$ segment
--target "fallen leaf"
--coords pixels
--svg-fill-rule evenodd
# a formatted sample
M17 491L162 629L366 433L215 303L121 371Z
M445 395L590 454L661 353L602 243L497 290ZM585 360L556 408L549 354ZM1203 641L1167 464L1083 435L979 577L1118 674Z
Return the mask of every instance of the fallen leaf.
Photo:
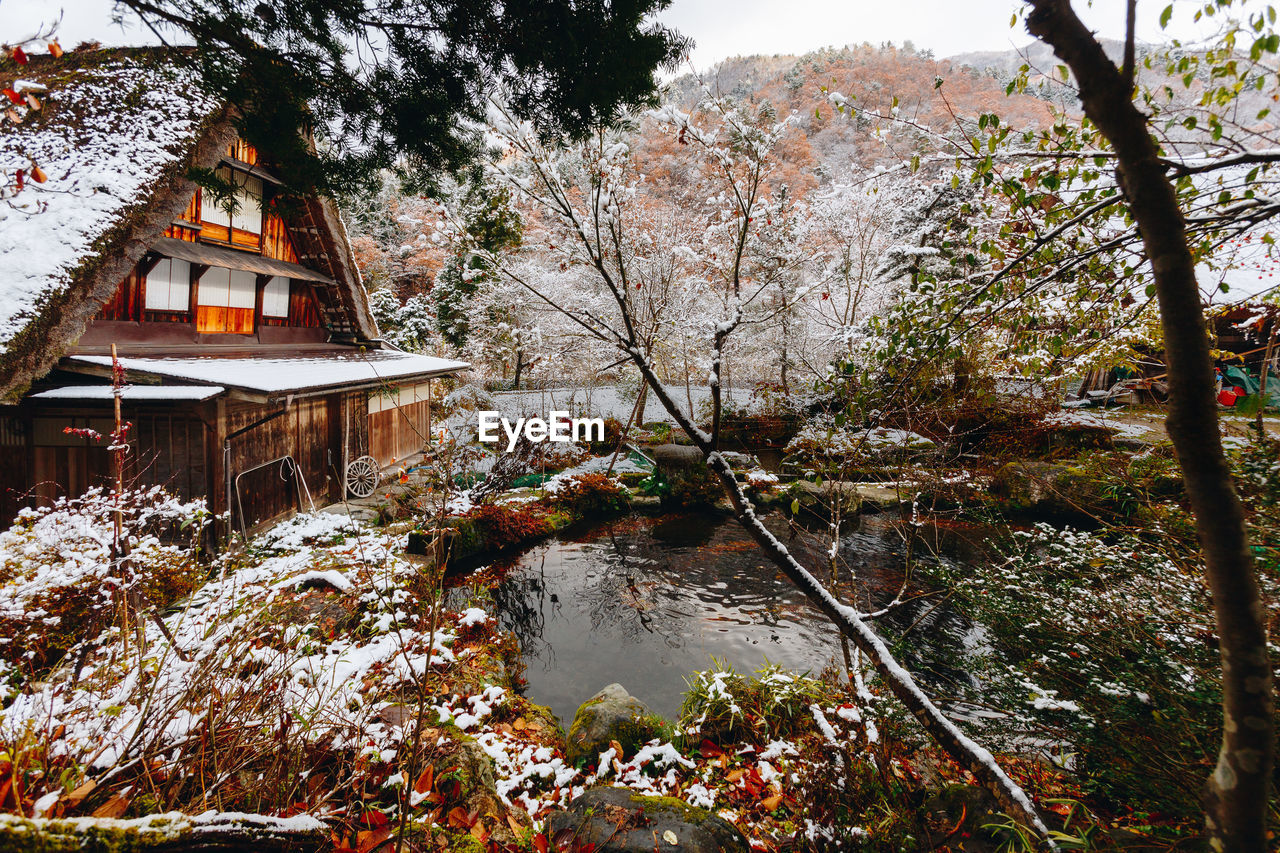
M453 828L469 828L473 825L475 821L467 811L460 807L455 807L448 813L447 820L449 826Z
M517 731L521 731L527 728L527 721L522 717L518 717L512 724L512 728Z
M764 810L772 812L778 808L783 798L781 792L760 800L760 805Z
M39 111L42 106L38 98L34 94L26 93L25 100L27 106L34 111Z
M357 848L358 853L370 853L389 839L390 839L393 833L393 828L389 826L385 826L380 829L362 832L357 835Z
M724 752L719 746L708 739L703 739L699 749L701 756L708 759L714 758L722 756Z
M132 799L121 794L115 794L97 809L92 812L92 817L109 818L118 818L126 812Z
M672 830L668 829L663 832L663 839L669 844L674 845L678 845L678 837Z
M19 46L15 46L11 52L11 56L18 64L25 65L28 63L28 57L24 50Z
M48 51L55 59L59 58L63 55L64 51L56 39L52 39L48 44Z
M62 802L70 808L78 807L84 799L90 795L97 787L97 783L92 780L88 780L73 790L62 798Z
M424 794L432 789L434 782L434 767L428 764L415 782L414 787L414 791L419 794Z
M548 853L548 844L547 839L544 833L537 833L533 839L533 846L536 852L537 853Z

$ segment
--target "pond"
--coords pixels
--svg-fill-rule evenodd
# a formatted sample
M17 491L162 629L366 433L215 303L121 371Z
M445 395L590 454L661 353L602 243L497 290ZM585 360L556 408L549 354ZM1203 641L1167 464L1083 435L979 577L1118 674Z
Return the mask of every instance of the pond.
M791 670L816 672L842 659L839 637L829 621L762 557L755 544L731 516L714 513L625 517L544 542L509 562L505 579L492 593L504 627L518 635L523 650L529 699L549 706L567 726L579 705L606 684L617 681L661 716L676 720L689 673L713 667L712 657L746 674L770 662ZM895 515L858 516L841 535L839 552L846 577L851 569L859 581L839 584L841 598L874 608L890 601L902 585L908 551L903 532L912 528ZM912 586L911 594L924 595L896 608L888 627L894 635L910 629L905 662L935 686L967 677L957 663L975 641L975 631L941 596ZM917 527L910 559L966 562L981 553L985 530L930 522ZM786 519L776 513L766 518L770 527L810 569L827 565L822 543L816 536L789 528Z

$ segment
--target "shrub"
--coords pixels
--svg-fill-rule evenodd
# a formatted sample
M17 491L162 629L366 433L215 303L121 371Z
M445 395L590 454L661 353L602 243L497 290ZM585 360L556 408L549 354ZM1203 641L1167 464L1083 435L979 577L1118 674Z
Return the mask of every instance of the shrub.
M809 706L823 699L826 692L821 683L805 674L788 673L778 666L769 664L757 671L754 678L744 677L727 664L713 660L714 669L696 673L688 678L689 687L681 707L679 724L692 734L723 744L746 735L775 738L791 735L803 725L810 725Z
M610 416L604 419L604 435L603 440L590 442L588 446L591 452L596 455L602 455L614 453L621 443L623 435L623 425L616 417Z
M136 595L144 606L162 607L193 590L203 577L196 546L165 544L185 534L195 543L209 516L202 500L184 504L158 488L125 492L118 501L98 487L77 498L61 498L49 507L22 510L11 527L0 535L0 635L10 640L0 646L0 658L12 666L38 671L53 664L78 643L92 638L110 623L127 595ZM123 559L113 553L115 512L120 509L129 554Z
M627 491L618 481L601 473L587 473L554 483L556 490L547 496L548 504L578 519L592 518L619 513L629 508L630 503Z
M547 519L535 511L518 506L488 504L475 507L466 516L476 527L483 539L484 549L500 550L544 536L552 531L551 525Z
M988 628L995 643L986 655L969 661L985 686L984 701L1015 709L1008 719L990 726L988 736L1005 727L1008 736L1048 738L1075 755L1074 768L1085 790L1107 802L1184 817L1197 813L1200 786L1213 765L1220 719L1217 653L1212 606L1198 566L1177 564L1153 541L1037 526L1028 532L1017 532L998 548L1003 561L975 562L950 578L970 615ZM1275 578L1262 575L1267 599L1275 603Z

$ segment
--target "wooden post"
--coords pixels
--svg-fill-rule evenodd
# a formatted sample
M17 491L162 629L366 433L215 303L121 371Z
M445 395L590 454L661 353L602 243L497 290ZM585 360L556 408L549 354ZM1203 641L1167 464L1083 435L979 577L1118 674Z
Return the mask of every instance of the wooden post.
M1276 316L1273 312L1269 318L1268 340L1261 368L1259 395L1260 403L1256 416L1256 427L1260 441L1266 438L1264 422L1264 416L1268 401L1267 392L1269 365L1272 357L1275 338Z

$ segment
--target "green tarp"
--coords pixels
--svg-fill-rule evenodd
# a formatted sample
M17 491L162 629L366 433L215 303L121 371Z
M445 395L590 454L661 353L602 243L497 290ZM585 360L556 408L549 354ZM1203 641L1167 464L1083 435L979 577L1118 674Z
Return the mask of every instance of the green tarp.
M1258 394L1260 389L1260 383L1258 378L1254 377L1247 371L1240 367L1230 366L1223 369L1224 379L1224 387L1233 386L1243 388L1247 394L1252 395ZM1280 378L1273 373L1268 376L1267 385L1268 407L1280 407Z

